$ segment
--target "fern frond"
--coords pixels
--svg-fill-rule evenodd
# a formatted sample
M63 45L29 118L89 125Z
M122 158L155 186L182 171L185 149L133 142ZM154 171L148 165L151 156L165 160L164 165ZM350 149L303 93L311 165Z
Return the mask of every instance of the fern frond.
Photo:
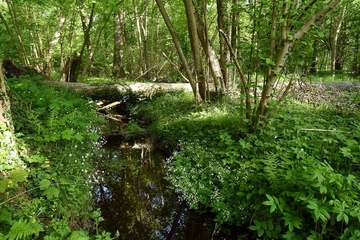
M39 232L44 231L44 230L41 224L37 222L34 222L26 220L20 220L16 222L15 222L11 228L9 233L6 236L7 239L12 240L20 240L25 238L34 234L37 236L39 235Z
M265 155L265 160L263 161L265 165L264 167L264 171L267 177L270 182L276 182L278 177L277 174L279 170L280 172L279 166L280 168L279 163L277 155L275 153L267 152Z

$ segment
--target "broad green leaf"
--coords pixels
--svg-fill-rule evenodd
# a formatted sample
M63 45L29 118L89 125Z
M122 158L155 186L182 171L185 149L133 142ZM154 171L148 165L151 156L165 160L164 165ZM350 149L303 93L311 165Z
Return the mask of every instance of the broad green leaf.
M51 183L48 179L44 179L40 182L39 186L40 184L40 190L44 190L50 186L51 184Z
M309 205L308 203L307 208L312 209L317 209L318 207L318 206L315 202L311 201L309 201Z
M258 237L260 237L264 234L264 230L262 229L260 229L257 231Z
M12 171L9 176L9 178L11 178L14 184L18 184L16 183L21 182L25 181L28 175L27 171L23 170L21 170L17 169L17 170Z
M45 189L43 193L43 195L46 195L47 199L51 200L52 199L55 197L56 199L59 195L60 190L58 188L52 187L48 187L50 188Z
M0 193L4 193L7 187L8 183L9 180L7 179L4 179L0 180Z
M265 191L265 189L264 188L260 188L258 192L259 194L263 194Z
M257 220L254 220L254 222L256 226L260 226L261 228L261 222Z
M71 140L75 132L75 131L71 129L67 129L65 130L60 134L62 134L62 138L67 140Z
M269 229L265 229L267 230L265 231L266 235L270 238L272 237L272 233Z
M67 240L88 240L90 239L87 232L82 230L76 230L78 231L73 231L69 237L68 236Z
M266 194L266 196L269 200L270 202L274 203L274 201L273 197L268 194Z
M12 213L4 210L4 211L1 212L0 217L0 221L6 222L10 224L12 224Z
M237 192L236 195L242 197L246 195L244 192Z
M90 133L89 136L90 139L93 140L98 140L100 136L96 133Z
M62 176L59 180L61 184L67 184L71 183L70 179L63 177Z
M276 209L276 205L272 205L270 208L270 213L274 212Z
M266 58L266 65L268 65L275 66L275 62L270 59L271 58Z
M268 220L267 225L268 225L268 229L272 230L270 231L274 230L274 225L272 220Z
M265 201L261 204L268 206L272 206L274 203L270 201Z
M257 231L262 227L253 225L249 227L249 229L255 231Z
M29 157L26 159L29 163L36 163L34 162L38 163L41 163L45 161L47 159L43 156L39 155L33 155Z

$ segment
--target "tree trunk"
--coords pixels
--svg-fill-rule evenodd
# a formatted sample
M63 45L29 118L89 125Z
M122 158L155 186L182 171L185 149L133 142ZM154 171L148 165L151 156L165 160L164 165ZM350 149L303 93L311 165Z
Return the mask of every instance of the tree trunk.
M266 82L262 92L260 101L256 111L256 115L253 120L252 125L254 128L258 126L261 121L261 119L267 115L267 104L271 101L274 88L275 84L278 78L280 73L284 68L289 55L289 51L295 44L299 40L309 31L311 27L329 11L338 4L342 0L331 0L319 10L312 15L309 20L304 23L295 33L293 37L290 39L288 34L289 32L289 19L285 19L282 25L281 36L282 40L280 48L276 52L275 66L271 68L271 74L266 78ZM285 5L283 8L283 15L289 10Z
M123 78L126 76L123 61L123 52L124 42L123 29L122 25L124 24L124 11L116 11L114 14L114 43L113 64L113 70L112 72L114 77L119 78Z
M207 60L206 64L210 69L211 74L214 80L214 82L216 90L218 90L219 86L223 91L225 89L226 85L224 82L224 80L219 60L212 46L208 37L208 32L206 22L202 21L202 17L195 11L196 17L196 26L198 37L199 39L205 54L206 54ZM206 11L204 4L203 3L203 7L204 19L206 19L205 13ZM209 77L210 76L205 75L205 79Z
M352 69L354 74L357 76L359 76L360 74L360 64L359 60L360 54L360 33L358 33L355 39L355 51L353 55L354 56L353 61Z
M220 57L220 66L223 78L223 83L224 81L225 86L227 86L229 81L228 74L228 70L227 65L230 59L229 54L229 52L224 38L222 37L220 31L219 33ZM218 28L228 35L229 35L228 21L227 14L227 2L222 0L217 0L217 10L218 16L217 20L218 24Z
M196 102L200 102L202 100L199 94L198 94L196 82L192 74L189 66L182 49L177 35L172 25L169 17L161 1L162 0L155 0L162 15L165 23L171 35L179 57L182 63L183 64L192 89Z
M18 153L15 146L15 139L13 134L14 130L11 117L10 106L10 102L8 98L6 88L2 67L0 67L0 139L1 139L0 143L1 155L2 157L0 161L0 165L3 166L10 163L18 157ZM0 167L1 169L0 171L5 170Z
M42 71L44 75L48 78L50 78L51 73L52 69L52 65L51 61L52 59L52 55L54 51L56 45L60 39L61 31L66 19L63 15L64 14L60 13L59 20L58 24L57 29L54 34L52 38L49 36L46 37L53 40L49 42L49 44L46 50L45 49L45 54L44 59L45 57L45 63L43 71Z
M93 66L94 62L94 55L93 46L91 42L90 35L90 31L92 27L93 19L94 17L95 3L92 4L91 12L89 18L88 23L86 23L86 16L83 9L80 12L81 19L84 35L84 46L86 46L88 54L88 57L84 65L81 76L79 77L81 82L88 71L89 67L91 68ZM79 58L82 59L82 53Z
M30 66L30 64L25 47L23 43L22 34L19 28L19 26L16 11L14 6L13 3L8 0L6 0L7 5L8 7L9 13L11 17L14 27L15 31L17 35L18 41L17 41L19 45L19 49L21 49L21 53L19 56L20 61L21 59L21 64L24 66Z
M342 68L337 65L336 67L337 61L336 63L337 50L338 40L341 30L342 23L344 19L346 8L346 4L344 4L341 10L340 16L336 19L338 19L332 41L331 52L331 75L334 76L335 76L335 72L336 68Z
M7 30L7 32L9 35L13 43L18 55L21 56L22 54L22 52L18 43L18 42L9 26L6 20L0 11L0 18L2 21L4 25Z
M138 61L139 65L139 74L142 75L147 70L144 64L143 47L143 41L142 32L141 28L142 28L141 24L142 24L138 11L137 6L135 0L132 0L134 15L134 17L136 21L137 39L138 47L138 51L139 57Z
M195 69L197 80L199 87L199 92L202 100L206 98L206 94L205 75L201 59L201 53L198 35L197 28L197 21L195 9L192 0L183 0L185 7L186 13L186 17L190 41Z

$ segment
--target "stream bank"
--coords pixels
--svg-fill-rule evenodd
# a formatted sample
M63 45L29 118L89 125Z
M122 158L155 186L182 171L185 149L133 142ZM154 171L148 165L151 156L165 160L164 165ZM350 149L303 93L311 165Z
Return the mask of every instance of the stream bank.
M97 157L97 174L98 183L93 192L96 199L96 208L100 208L104 220L99 227L114 234L118 231L120 235L119 239L129 240L134 239L171 239L206 240L213 239L214 225L212 217L208 214L198 214L188 208L187 204L179 199L179 198L170 187L168 182L165 178L165 171L164 164L167 156L165 152L154 146L149 133L139 131L135 134L129 134L128 127L129 119L125 116L129 114L124 103L117 105L110 113L123 116L123 123L109 119L99 128L102 135L101 141L102 147Z

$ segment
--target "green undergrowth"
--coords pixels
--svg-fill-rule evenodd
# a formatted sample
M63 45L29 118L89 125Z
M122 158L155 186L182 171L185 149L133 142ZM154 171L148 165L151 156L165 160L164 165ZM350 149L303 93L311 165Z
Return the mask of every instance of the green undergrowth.
M249 230L243 233L243 239L360 239L360 185L359 181L360 159L360 111L353 108L347 110L346 106L340 109L326 104L319 105L299 103L291 99L281 106L275 117L271 119L267 127L257 129L255 133L248 133L240 127L239 108L235 102L225 101L195 106L186 93L172 93L159 98L149 103L142 104L133 111L137 118L151 119L154 138L163 146L172 150L173 155L167 160L167 176L175 191L195 209L199 211L212 211L215 215L218 228L228 224Z
M15 129L17 147L20 157L16 160L21 168L8 164L3 160L1 164L0 197L0 239L44 239L48 240L59 239L111 239L110 234L99 229L99 223L102 219L99 211L93 208L94 200L91 193L93 184L91 176L94 171L92 163L94 155L99 148L98 135L95 130L94 125L104 120L97 116L95 105L90 103L89 99L82 98L76 93L65 89L50 87L41 79L24 77L19 79L9 79L8 83L12 117Z
M360 78L359 76L355 76L349 73L338 71L335 74L335 76L332 76L329 71L323 71L321 72L320 72L306 76L306 79L310 82L360 82Z

